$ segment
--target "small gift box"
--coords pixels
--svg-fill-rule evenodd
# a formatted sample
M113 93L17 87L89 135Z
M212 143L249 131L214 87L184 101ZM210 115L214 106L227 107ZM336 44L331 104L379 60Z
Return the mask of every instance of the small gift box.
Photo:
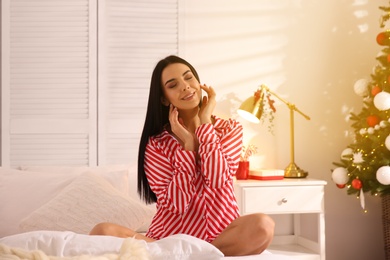
M264 180L280 180L284 179L284 170L276 169L255 169L249 171L249 179Z

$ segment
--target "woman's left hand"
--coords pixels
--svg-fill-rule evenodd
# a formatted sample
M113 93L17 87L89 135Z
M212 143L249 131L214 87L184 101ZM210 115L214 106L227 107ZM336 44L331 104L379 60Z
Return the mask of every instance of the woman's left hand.
M201 124L207 123L211 123L211 117L213 112L216 105L216 94L214 90L211 86L206 86L208 85L204 84L199 86L207 93L207 96L203 96L202 102L199 113L199 116Z

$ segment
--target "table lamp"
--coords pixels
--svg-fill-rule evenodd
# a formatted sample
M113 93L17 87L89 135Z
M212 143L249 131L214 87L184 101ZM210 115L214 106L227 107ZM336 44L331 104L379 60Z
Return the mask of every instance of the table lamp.
M266 102L265 98L270 94L274 96L287 105L290 110L290 157L291 157L289 165L285 169L284 173L284 177L289 178L303 178L307 177L308 173L300 168L295 164L294 151L294 113L295 111L299 113L308 120L310 120L310 117L306 115L298 109L295 105L288 102L273 92L265 85L261 85L255 93L255 94L244 101L241 105L238 110L238 114L245 119L251 122L255 123L259 123L263 114L265 102Z

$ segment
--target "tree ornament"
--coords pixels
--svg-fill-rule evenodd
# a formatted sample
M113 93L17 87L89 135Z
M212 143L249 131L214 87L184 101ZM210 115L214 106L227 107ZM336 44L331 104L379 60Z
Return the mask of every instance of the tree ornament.
M359 192L360 198L360 203L363 210L365 210L365 200L364 193L363 189L360 189L360 194Z
M371 89L371 95L374 97L383 90L378 86L377 85L375 86Z
M348 181L348 172L346 168L342 167L337 167L339 168L334 169L332 173L332 179L336 184L341 185L345 185Z
M376 177L379 183L383 184L384 185L389 185L390 183L390 167L388 166L383 166L379 168L376 173Z
M372 115L368 116L366 120L368 125L371 127L373 127L378 124L380 120L379 119L376 115Z
M353 150L351 148L347 148L343 150L341 154L341 159L349 159L347 158L353 154Z
M354 179L351 184L354 189L359 190L362 188L362 183L360 179Z
M390 32L387 30L383 32L381 32L377 35L376 40L379 45L386 46L390 46Z
M357 164L362 163L364 162L362 153L360 152L356 153L354 153L353 158L353 163Z
M343 184L336 184L337 187L341 189L342 189L347 185Z
M385 140L385 144L386 148L390 151L390 135L388 135Z
M383 91L379 93L374 97L374 104L377 109L381 111L384 111L390 109L390 94L386 92Z
M368 95L368 89L369 81L366 79L360 79L356 81L354 85L354 90L357 95L363 97Z

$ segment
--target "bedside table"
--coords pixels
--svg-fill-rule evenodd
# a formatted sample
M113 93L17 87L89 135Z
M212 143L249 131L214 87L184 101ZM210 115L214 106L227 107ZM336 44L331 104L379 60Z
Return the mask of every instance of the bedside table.
M300 179L294 179L286 178L282 180L268 180L264 181L254 180L235 180L234 185L236 198L241 215L256 213L264 213L269 215L274 218L281 215L291 215L292 221L291 228L292 232L287 232L288 234L279 235L275 234L273 241L268 249L270 252L287 255L297 259L314 260L325 260L325 231L324 208L324 187L327 181L306 178ZM306 223L303 219L306 215L315 215L317 234L315 239L311 239L303 236L302 230L312 230L313 226L310 222ZM276 219L275 221L277 226L279 225Z

